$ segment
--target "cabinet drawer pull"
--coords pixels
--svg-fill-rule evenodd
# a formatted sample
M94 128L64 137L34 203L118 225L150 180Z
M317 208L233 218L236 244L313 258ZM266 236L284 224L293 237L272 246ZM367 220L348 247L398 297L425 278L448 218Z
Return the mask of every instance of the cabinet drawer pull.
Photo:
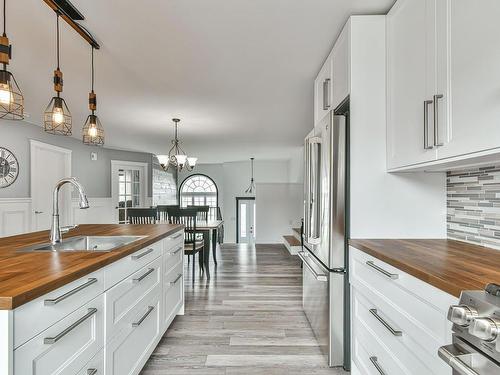
M183 234L184 233L180 233L175 236L171 238L173 239L177 239L180 238Z
M374 309L369 309L369 311L385 328L390 331L392 335L397 336L402 336L403 332L401 330L397 330L392 327L388 322L379 315L377 309L376 309L372 308Z
M179 274L176 278L175 280L170 282L170 285L174 285L182 278L182 274Z
M67 292L56 298L52 299L45 299L44 301L44 305L46 306L50 306L55 305L60 302L64 300L78 292L84 289L97 282L99 280L96 278L89 278L87 282Z
M381 375L386 375L386 373L382 368L378 362L378 358L376 356L372 356L368 358L379 373Z
M433 101L431 100L428 100L424 101L424 149L433 149L433 146L429 144L429 108L428 110L429 105L433 103Z
M97 374L98 370L94 368L92 369L88 369L87 371L87 375L93 375Z
M95 308L89 308L87 313L82 317L72 324L55 336L53 337L48 337L44 338L44 344L53 344L57 342L85 321L96 313L97 313L97 309Z
M142 281L144 279L149 275L155 271L155 269L153 268L149 268L144 274L137 278L132 279L133 283L138 283Z
M367 265L372 268L383 274L385 276L389 278L394 280L399 278L399 275L397 274L391 273L378 266L372 261L366 261L366 265Z
M131 258L134 260L137 260L149 254L155 250L153 248L149 248L149 249L142 253L140 254L134 255L133 254Z
M438 147L443 146L443 145L444 144L439 142L439 105L438 100L443 98L443 95L439 94L440 95L434 95L433 100L434 98L434 146Z
M172 256L177 254L184 248L181 246L173 252L171 254Z
M132 325L132 327L137 327L141 325L142 323L154 309L154 306L148 306L148 310L147 311L137 322L133 322Z

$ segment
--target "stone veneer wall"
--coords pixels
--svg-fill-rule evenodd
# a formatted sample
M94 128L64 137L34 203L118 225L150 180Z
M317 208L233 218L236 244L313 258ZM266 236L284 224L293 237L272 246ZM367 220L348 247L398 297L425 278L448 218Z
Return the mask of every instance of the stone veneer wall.
M449 238L500 249L500 165L448 172L447 175L447 230Z

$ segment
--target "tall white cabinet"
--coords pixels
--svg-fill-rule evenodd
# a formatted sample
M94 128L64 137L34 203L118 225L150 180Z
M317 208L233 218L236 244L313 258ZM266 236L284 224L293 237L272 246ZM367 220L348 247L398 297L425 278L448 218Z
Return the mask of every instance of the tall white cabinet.
M439 164L486 155L500 155L500 128L497 123L500 116L500 44L500 2L493 0L398 0L387 16L387 170L396 170Z

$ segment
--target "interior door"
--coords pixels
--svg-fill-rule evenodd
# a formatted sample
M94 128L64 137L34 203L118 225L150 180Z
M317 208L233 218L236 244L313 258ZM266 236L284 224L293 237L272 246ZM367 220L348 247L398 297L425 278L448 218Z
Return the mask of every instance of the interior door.
M147 173L147 163L120 162L112 161L112 195L116 213L115 220L120 224L127 224L127 209L137 207L144 207L146 204L145 200Z
M53 190L56 184L60 179L71 176L71 150L32 140L30 142L30 153L31 157L30 168L32 207L33 213L33 230L38 231L50 229L51 225L52 209L52 198ZM71 224L71 188L68 184L60 189L59 205L60 221L61 225L67 225Z
M256 204L255 199L238 199L238 243L246 243L251 244L255 243L256 229Z

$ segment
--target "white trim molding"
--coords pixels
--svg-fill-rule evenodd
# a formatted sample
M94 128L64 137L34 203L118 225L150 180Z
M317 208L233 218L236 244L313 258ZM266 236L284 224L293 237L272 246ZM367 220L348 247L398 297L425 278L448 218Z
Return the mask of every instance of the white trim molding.
M31 208L32 203L31 198L0 198L0 237L5 237L32 231Z

